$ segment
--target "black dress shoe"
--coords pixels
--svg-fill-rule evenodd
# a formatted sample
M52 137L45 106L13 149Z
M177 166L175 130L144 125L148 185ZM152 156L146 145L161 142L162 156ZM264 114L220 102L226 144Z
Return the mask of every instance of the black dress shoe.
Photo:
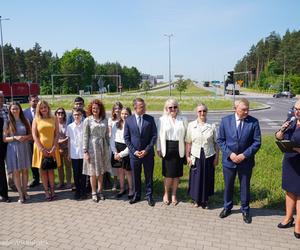
M250 224L252 221L252 219L249 212L244 212L242 213L243 217L243 221L248 224Z
M296 233L294 230L294 236L298 239L300 239L300 233Z
M148 205L153 207L154 205L155 207L155 203L152 197L149 197L148 199L147 197Z
M230 215L231 214L231 210L230 209L226 209L224 208L219 215L220 218L224 218Z
M289 222L286 224L279 223L277 226L278 228L283 229L293 227L294 218L292 217L291 221L290 219Z
M131 200L134 196L135 195L128 195L128 199Z
M136 197L132 198L129 202L131 204L132 204L136 203L140 201L140 198Z
M8 197L1 197L0 200L0 202L10 203L11 201L12 200Z

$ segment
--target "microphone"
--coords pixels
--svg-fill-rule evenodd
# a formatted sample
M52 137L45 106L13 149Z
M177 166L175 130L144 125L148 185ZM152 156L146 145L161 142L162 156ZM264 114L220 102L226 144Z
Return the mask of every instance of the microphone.
M286 131L296 119L296 117L294 116L292 117L291 118L288 122L287 120L288 124L286 127L280 129L282 133L286 132Z

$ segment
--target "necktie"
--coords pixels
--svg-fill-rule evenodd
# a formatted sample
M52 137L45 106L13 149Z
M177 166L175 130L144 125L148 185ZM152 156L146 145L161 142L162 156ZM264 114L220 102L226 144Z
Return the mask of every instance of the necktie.
M240 122L237 128L237 134L238 140L240 138L242 130L242 124L243 120L241 119L239 120Z
M142 117L140 116L138 116L138 125L139 131L141 134L142 126Z

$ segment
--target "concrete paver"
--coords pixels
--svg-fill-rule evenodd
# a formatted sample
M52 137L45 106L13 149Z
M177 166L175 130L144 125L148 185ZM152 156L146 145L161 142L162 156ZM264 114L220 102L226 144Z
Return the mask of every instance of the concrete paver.
M159 202L153 207L149 207L145 200L131 206L127 201L110 199L96 203L90 200L76 201L72 199L73 192L64 190L57 193L57 200L50 202L45 202L41 191L30 192L31 200L24 204L17 203L16 193L10 193L14 201L10 203L0 203L0 249L131 249L205 249L209 250L234 249L269 249L273 250L282 249L300 249L300 240L295 239L292 228L281 230L277 228L277 224L282 218L284 211L260 209L252 209L253 221L250 225L244 223L237 207L234 207L234 212L228 217L222 220L218 216L222 208L214 208L206 210L195 208L189 203L181 202L176 206L166 206Z

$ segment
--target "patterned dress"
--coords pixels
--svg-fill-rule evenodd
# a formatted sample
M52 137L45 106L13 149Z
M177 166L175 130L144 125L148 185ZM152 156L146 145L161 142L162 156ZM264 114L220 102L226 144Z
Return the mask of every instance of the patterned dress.
M7 148L6 158L7 168L7 172L10 173L17 170L27 169L31 167L31 148L29 144L29 141L20 142L16 140L13 141L8 143ZM19 120L17 120L16 123L16 133L7 135L8 137L13 136L23 136L27 134L25 125ZM5 123L4 128L4 130L7 130L7 123Z
M98 176L107 172L111 172L110 154L109 145L109 139L108 122L106 118L100 121L96 121L93 116L89 116L84 120L83 129L83 149L89 153L90 159L89 161L84 159L83 168L83 174L91 176Z

